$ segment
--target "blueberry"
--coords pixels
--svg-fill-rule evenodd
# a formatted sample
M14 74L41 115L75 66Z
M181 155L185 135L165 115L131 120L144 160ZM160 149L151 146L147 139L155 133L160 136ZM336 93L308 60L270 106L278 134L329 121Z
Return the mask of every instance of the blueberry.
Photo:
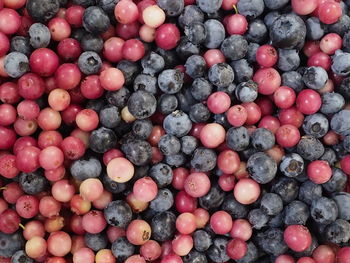
M1 231L0 232L0 257L4 257L6 258L11 257L19 250L23 249L24 245L24 240L21 232L18 231L12 234L6 234Z
M346 174L340 169L333 167L332 168L332 176L330 180L322 185L325 190L330 193L337 192L339 192L343 190L346 184L347 178Z
M28 57L31 54L32 50L29 39L28 37L19 36L15 36L11 38L10 47L10 51L13 52L18 52L22 53Z
M295 71L290 71L282 74L282 85L286 86L291 87L294 91L299 92L303 89L304 84L301 74Z
M173 179L173 172L170 167L169 165L163 163L159 163L154 165L153 165L149 172L149 176L156 182L159 188L162 188L168 186L166 185L170 185Z
M214 122L219 124L222 125L225 129L229 129L231 126L227 119L227 117L225 113L221 113L223 114L216 114L213 116L213 120Z
M234 60L238 60L244 58L247 52L248 48L248 43L246 39L243 36L239 35L231 35L231 36L227 38L222 42L221 49L222 53L229 59Z
M258 94L258 84L252 81L253 80L248 80L250 81L240 83L235 90L235 94L237 99L244 103L248 102L252 102L257 98Z
M339 160L345 157L348 153L346 149L345 150L342 143L337 143L339 144L332 145L332 148L335 152L338 159Z
M275 145L275 137L273 133L269 130L264 128L258 128L252 133L251 138L251 142L252 146L258 150L263 151L270 149Z
M23 173L25 172L20 173L19 178L19 183L23 191L28 194L33 195L37 194L47 189L48 183L47 179L45 178L42 170L39 169L35 171L30 173Z
M268 30L263 20L259 19L255 19L255 20L250 21L248 29L246 35L247 40L253 43L263 44L267 39L268 37Z
M127 60L122 60L117 64L117 68L122 71L123 74L125 79L125 85L129 85L132 84L135 78L139 73L140 69L139 70L138 64L135 63Z
M287 0L264 0L264 2L267 8L271 9L272 10L279 9L283 8L286 4L288 4L289 1Z
M151 221L152 237L157 241L163 242L166 241L170 240L174 237L175 231L175 225L176 217L172 212L168 211L164 211L164 212L159 213L154 216Z
M210 247L206 252L206 253L210 260L211 260L214 262L225 262L229 261L230 258L228 256L226 252L226 248L228 241L226 238L222 237L218 237L213 240L213 244Z
M39 22L46 22L55 16L56 14L59 10L59 1L57 0L48 1L34 0L28 0L26 4L26 9L30 17Z
M110 192L114 194L122 193L122 192L126 190L127 186L127 184L123 183L118 183L114 181L105 173L102 178L102 181L105 189Z
M221 44L225 38L225 29L221 22L215 19L210 19L204 22L204 24L206 29L206 38L204 43L205 47L209 49L218 48Z
M178 137L182 137L188 134L192 127L192 123L187 114L183 112L178 110L166 116L163 122L163 127L166 132L166 133L177 136Z
M100 112L104 106L105 106L106 102L103 98L100 98L96 99L87 100L89 101L87 102L85 107L88 109L92 109L93 110L97 113L101 113Z
M181 151L185 154L189 155L193 153L196 148L198 147L199 143L197 139L195 137L191 136L185 136L180 139L181 145Z
M165 62L165 69L174 68L177 64L176 65L178 58L178 54L174 51L176 50L165 50L158 47L157 49L156 47L156 52L163 57L163 58Z
M123 262L128 258L133 255L135 251L135 246L130 243L129 242L126 237L120 237L117 239L112 243L111 250L114 256L117 258L118 262Z
M311 135L307 135L302 137L297 146L297 153L305 159L311 161L317 160L319 158L323 155L324 151L324 147L323 145L318 139Z
M280 164L280 170L285 176L290 177L296 177L300 175L303 172L304 168L304 162L302 158L299 154L295 153L289 153L291 154L286 154L282 159L281 163Z
M79 69L82 70L80 71L86 75L88 75L95 74L99 72L102 66L102 61L100 57L96 52L90 51L85 51L87 52L83 52L79 57L78 62Z
M167 94L162 94L158 99L158 109L160 112L161 113L166 115L171 113L177 109L178 105L178 100L176 96L175 95Z
M102 51L103 47L103 39L98 35L91 33L87 33L83 35L80 42L81 42L81 46L84 51L93 51L97 53L99 53Z
M308 67L304 73L303 78L303 80L306 86L309 88L317 90L322 89L325 85L328 80L328 75L326 71L326 70L321 67L315 66L311 66L313 67Z
M153 94L153 95L157 93L157 78L153 76L145 74L139 74L135 79L133 85L134 91L142 90L150 93Z
M114 15L114 11L116 4L121 0L98 0L97 2L99 7L101 7L106 13L110 15Z
M191 42L185 35L183 38L182 36L176 48L176 52L178 56L181 60L186 60L193 55L199 55L200 53L200 46Z
M100 110L99 115L99 120L101 125L107 128L115 128L121 121L121 117L119 111L117 107L113 105L106 105Z
M206 255L195 250L190 251L187 255L183 257L183 263L207 263L208 261Z
M168 134L164 134L160 139L158 143L158 147L163 154L166 155L173 155L179 153L180 149L181 149L181 145L179 140L176 136Z
M323 114L334 114L338 112L343 108L345 104L345 100L343 96L339 93L333 92L331 93L326 93L322 95L322 104L320 110Z
M102 8L95 6L91 6L86 9L85 10L83 16L83 27L88 31L95 34L99 34L103 33L107 30L110 25L110 20L108 16Z
M303 127L304 132L309 135L311 135L317 138L323 137L328 131L329 127L329 123L327 118L322 114L321 113L317 113L312 115L307 116L304 120Z
M122 145L122 150L128 159L134 164L139 166L142 165L149 163L152 157L152 148L150 144L146 141L137 139L133 140L132 140L125 145Z
M227 212L234 218L240 218L238 219L244 218L246 217L249 211L248 207L240 203L235 199L233 195L230 195L226 197L222 204L221 209Z
M191 107L189 112L189 116L192 121L196 123L202 123L207 122L210 117L210 112L207 106L202 103L198 103L196 104L195 104Z
M157 0L157 3L159 6L161 8L166 12L167 16L173 17L175 16L179 16L183 10L184 8L184 1L182 0Z
M317 199L322 196L322 189L321 185L316 184L311 181L308 180L301 184L301 185L299 189L299 195L298 199L309 205L311 204L313 200Z
M270 28L277 18L279 18L281 14L279 11L271 11L267 13L264 18L264 22L267 27Z
M205 148L197 148L194 152L191 159L191 167L198 171L203 172L207 172L212 170L215 168L216 164L217 157L215 152L213 150Z
M263 195L261 200L260 203L260 209L267 214L267 215L272 216L279 214L283 209L283 202L280 196L274 193L267 193Z
M89 178L96 178L101 174L102 168L100 161L94 157L90 156L84 156L83 158L73 161L73 162L70 168L70 172L74 179L79 180L77 181L82 181Z
M94 234L86 233L84 236L84 241L86 246L96 252L107 247L108 241L106 236L104 233L100 233Z
M143 69L143 73L146 74L154 75L158 73L164 69L165 63L164 58L160 55L152 51L151 52L146 55L146 56L142 58L141 63Z
M349 222L342 219L337 219L337 220L330 224L326 226L325 231L325 235L328 241L337 244L345 243L349 241L350 237L350 224Z
M297 198L299 189L298 183L295 179L286 177L280 177L278 181L275 182L272 186L271 191L279 195L282 199L284 203L289 203Z
M300 60L299 53L296 49L278 49L278 60L277 67L281 70L285 72L294 70L298 68L300 64Z
M184 75L184 74L178 70L174 69L168 69L161 72L158 77L158 84L161 91L168 94L174 94L180 91L183 85L184 79L183 81Z
M206 37L206 29L203 23L201 22L194 22L186 26L184 32L187 37L191 43L192 42L194 44L200 44L205 41Z
M342 47L344 51L349 52L350 52L350 31L348 31L344 34Z
M129 98L127 103L129 112L137 119L145 119L151 116L155 113L157 105L157 103L156 99L153 94L150 93L146 91L140 90L138 90L131 94Z
M320 157L320 161L321 160L327 161L332 167L335 164L338 159L336 154L334 150L330 148L325 148L324 154Z
M176 97L178 101L178 109L187 113L190 111L191 106L197 102L193 97L191 93L190 89L183 89L182 91L176 94Z
M191 55L186 61L185 65L187 75L188 75L193 78L198 78L204 76L206 69L206 63L203 57L199 55Z
M218 184L213 184L210 189L208 193L202 197L199 198L199 205L203 208L207 210L215 209L216 208L220 207L223 202L225 198L225 192L222 191Z
M233 82L234 78L234 73L232 67L225 63L218 63L209 68L208 77L211 83L218 87L226 87L230 85Z
M46 47L50 44L51 36L51 35L50 31L47 26L41 23L35 23L31 25L28 31L28 32L30 39L30 44L33 48L37 49L38 48L42 48Z
M335 114L334 114L332 118L330 123L331 129L340 135L341 135L345 136L350 135L350 122L348 121L350 118L350 110L342 110Z
M338 207L339 213L339 214L338 218L349 221L350 219L350 193L340 192L332 196L332 198L336 203Z
M106 92L105 96L108 103L118 107L120 109L125 107L130 96L130 92L127 88L123 87L122 88L116 91L110 91Z
M20 77L28 71L29 71L29 61L26 55L22 53L18 52L11 52L6 55L6 56L4 60L4 69L7 74L11 77L14 78L18 78Z
M331 199L325 197L321 197L312 201L310 210L311 212L311 216L315 222L322 224L329 224L333 222L337 219L338 215L338 206L336 202Z
M95 152L99 153L103 153L111 149L115 148L115 147L117 143L117 137L113 130L103 127L93 131L92 132L89 138L89 147Z
M194 247L197 251L201 252L205 252L212 244L212 239L210 235L204 230L198 230L194 232L193 237Z
M304 22L299 16L292 14L285 14L276 18L272 25L270 29L270 38L272 42L273 46L280 48L291 49L297 48L304 43L306 35L306 27Z
M200 9L204 12L209 14L214 13L219 10L222 4L223 0L196 0L196 2Z
M342 37L343 37L346 32L348 32L350 25L350 17L347 15L345 15L349 12L344 12L343 10L343 14L337 22L329 25L327 25L327 30L330 32L336 33ZM343 3L342 1L341 3Z
M132 125L132 129L133 135L135 135L137 138L145 140L149 137L152 131L153 127L153 126L152 122L148 119L143 119L145 120L138 120L134 121Z
M245 16L249 19L253 19L258 17L259 16L263 13L265 7L264 2L263 0L240 0L237 5L238 11L240 14Z
M94 0L72 0L73 4L78 5L80 5L86 8L90 6L92 6L96 4L96 1Z
M310 212L307 204L298 200L294 200L285 207L284 212L284 223L287 225L305 225L310 215Z
M257 261L259 255L257 254L259 253L257 248L254 244L254 243L250 241L251 242L247 242L247 251L246 255L242 258L238 260L235 261L238 263L247 263L256 262L256 259Z
M199 101L202 101L207 99L212 92L213 87L211 83L207 80L204 78L195 78L190 88L191 93L194 98Z
M174 202L174 200L172 192L168 189L164 188L165 189L159 189L159 190L155 199L153 199L150 203L150 208L157 212L163 212L168 210L173 206Z
M283 254L288 250L288 247L284 241L283 232L281 229L277 228L270 228L263 232L262 238L263 236L263 240L260 241L262 250L268 254L276 256Z
M235 80L237 82L246 82L251 79L252 79L253 75L253 69L246 59L239 59L241 60L232 61L230 64L234 72ZM248 45L248 49L249 51L249 47Z
M255 63L256 61L256 53L258 50L260 46L261 45L252 42L250 43L249 43L247 52L246 56L249 63Z
M315 17L311 17L307 19L305 25L306 23L307 34L308 35L306 35L309 40L311 40L315 41L320 39L324 36L325 32L325 28L323 24L323 23L320 22L319 18Z
M270 219L268 223L269 228L270 227L274 227L278 228L284 226L284 224L283 219L284 215L285 214L281 213L274 216L270 217Z
M241 151L247 148L249 144L250 137L249 136L248 131L245 127L241 126L243 127L236 127L238 128L232 127L227 131L226 136L226 143L229 148L235 151Z
M247 218L253 228L259 230L266 226L269 220L269 216L261 209L253 209L248 213L248 217Z
M186 156L182 153L176 153L178 154L170 155L166 155L164 159L166 164L171 165L169 166L179 167L184 165L187 160L186 161Z
M11 259L11 263L32 263L35 261L29 257L25 252L24 250L18 250L17 252L12 255Z
M72 32L70 37L80 42L82 39L84 35L88 33L84 28L74 28L73 27Z
M203 13L197 5L186 5L182 13L178 18L179 25L183 28L185 28L185 26L189 26L191 24L195 22L204 22L204 15Z
M113 226L125 228L130 222L132 219L132 211L129 205L124 201L120 200L118 200L110 202L104 210L104 216L108 224Z
M350 135L347 136L346 135L343 141L343 148L350 153Z
M350 73L350 53L342 52L341 50L337 50L335 54L332 59L332 63L331 68L334 73L340 76L348 76Z
M276 175L277 169L277 165L273 158L272 158L268 155L262 152L259 152L254 154L248 159L247 164L247 170L251 176L254 180L261 184L265 184L273 180Z

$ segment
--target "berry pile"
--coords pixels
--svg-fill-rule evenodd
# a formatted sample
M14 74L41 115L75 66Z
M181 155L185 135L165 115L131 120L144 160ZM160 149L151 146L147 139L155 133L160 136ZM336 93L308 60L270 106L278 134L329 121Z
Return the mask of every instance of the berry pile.
M0 263L224 263L350 263L350 182L346 180L350 173L350 15L350 0L0 0Z

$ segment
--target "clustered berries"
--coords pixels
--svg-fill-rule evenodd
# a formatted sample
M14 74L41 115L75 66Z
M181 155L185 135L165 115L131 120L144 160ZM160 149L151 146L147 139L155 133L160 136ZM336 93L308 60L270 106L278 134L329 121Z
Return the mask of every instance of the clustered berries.
M350 0L0 0L0 263L215 263L350 263L350 183L346 180L350 174L350 29Z

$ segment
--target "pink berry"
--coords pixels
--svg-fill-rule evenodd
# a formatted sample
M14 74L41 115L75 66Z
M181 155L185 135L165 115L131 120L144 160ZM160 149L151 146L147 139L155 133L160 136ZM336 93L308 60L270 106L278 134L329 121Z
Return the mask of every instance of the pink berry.
M211 216L210 221L210 225L214 232L217 234L223 235L229 233L232 227L232 219L231 215L224 211L217 211Z
M307 168L307 174L310 180L315 183L318 184L322 184L328 182L332 175L332 171L327 161L326 161L317 160L310 163Z
M201 197L208 193L209 190L211 185L210 181L207 175L203 173L195 172L197 173L191 173L186 179L184 183L184 188L187 194L193 197Z
M309 231L305 226L299 225L290 225L285 229L284 234L284 240L288 246L288 247L294 251L299 252L305 251L311 244L312 240L311 235Z
M252 179L244 178L245 179L240 179L235 186L234 191L234 195L237 201L242 204L246 204L245 205L254 203L259 197L260 195L260 187L258 183Z

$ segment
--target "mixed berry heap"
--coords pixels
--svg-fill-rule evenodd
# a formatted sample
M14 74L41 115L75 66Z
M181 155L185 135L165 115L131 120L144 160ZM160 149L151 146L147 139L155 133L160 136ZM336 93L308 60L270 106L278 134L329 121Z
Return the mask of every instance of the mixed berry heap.
M326 0L0 0L0 263L43 263L227 263L350 263L350 184L346 180L350 173L350 15L350 0Z

